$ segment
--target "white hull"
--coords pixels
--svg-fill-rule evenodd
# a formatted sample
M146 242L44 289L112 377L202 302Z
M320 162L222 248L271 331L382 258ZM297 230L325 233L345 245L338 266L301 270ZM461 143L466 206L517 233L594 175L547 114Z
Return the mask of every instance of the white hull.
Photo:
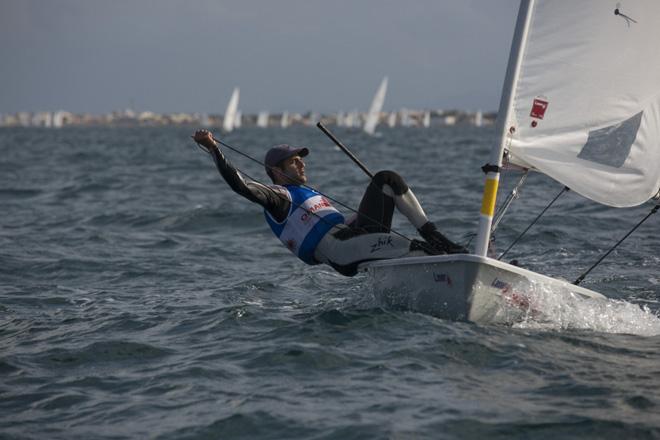
M542 316L543 311L530 293L541 290L552 294L565 295L586 299L602 300L606 298L600 294L564 281L542 275L489 258L473 255L456 254L439 256L415 257L376 261L363 264L360 268L369 274L377 300L385 307L413 311L451 320L467 320L483 324L513 324L528 316Z

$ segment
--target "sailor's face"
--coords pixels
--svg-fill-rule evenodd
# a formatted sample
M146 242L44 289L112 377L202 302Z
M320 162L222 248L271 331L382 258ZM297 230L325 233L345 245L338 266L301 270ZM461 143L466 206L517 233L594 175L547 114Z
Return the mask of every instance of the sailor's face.
M298 154L282 161L280 165L283 175L281 180L286 180L285 184L292 184L301 185L306 183L307 179L305 173L305 164L303 160Z

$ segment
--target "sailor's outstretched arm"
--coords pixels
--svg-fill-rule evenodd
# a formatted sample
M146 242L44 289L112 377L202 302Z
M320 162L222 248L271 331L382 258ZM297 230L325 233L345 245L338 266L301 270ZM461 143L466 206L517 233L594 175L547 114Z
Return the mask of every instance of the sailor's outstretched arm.
M229 162L213 140L211 133L205 130L201 130L195 133L194 140L207 148L211 154L218 170L231 189L249 200L260 205L272 214L275 219L279 221L283 220L287 217L290 205L290 201L286 192L278 191L278 187L270 187L246 178Z

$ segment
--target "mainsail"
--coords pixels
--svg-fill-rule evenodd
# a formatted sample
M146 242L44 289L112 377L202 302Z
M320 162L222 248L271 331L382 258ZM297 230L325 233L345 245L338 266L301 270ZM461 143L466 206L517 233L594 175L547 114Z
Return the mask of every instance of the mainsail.
M499 143L492 149L486 176L475 254L485 256L489 242L503 152L508 149L512 163L541 171L585 197L609 206L624 207L642 204L657 193L660 186L660 56L660 3L656 0L628 0L615 3L610 0L521 0L520 7L498 114Z
M607 0L538 0L530 2L527 37L523 44L519 72L512 94L511 108L503 127L509 134L507 147L513 163L538 170L586 197L603 204L617 207L638 206L657 193L660 186L660 0L631 0L618 2Z
M363 128L365 132L371 135L375 134L375 129L379 121L381 111L383 107L387 90L388 82L388 78L384 77L373 99Z
M223 129L225 132L229 132L233 130L236 122L236 118L238 107L239 100L239 96L240 92L237 86L233 91L230 100L226 109L225 114L223 120Z

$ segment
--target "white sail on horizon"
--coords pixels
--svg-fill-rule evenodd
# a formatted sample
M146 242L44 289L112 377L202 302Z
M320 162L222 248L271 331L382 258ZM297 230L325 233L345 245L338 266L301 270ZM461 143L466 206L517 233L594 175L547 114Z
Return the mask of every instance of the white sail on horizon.
M388 116L387 123L388 127L392 128L396 126L396 120L397 116L396 112L390 112Z
M423 115L422 124L423 127L425 128L429 128L430 126L431 117L430 116L430 111L425 111Z
M288 111L284 111L281 116L280 127L283 128L288 128L288 127L290 124Z
M260 111L258 115L257 122L257 126L260 128L266 128L268 127L269 117L269 113L266 111Z
M503 126L508 138L512 163L538 170L586 197L600 203L617 207L635 206L645 202L660 190L660 40L660 3L656 0L639 0L623 2L624 7L599 0L584 0L577 2L550 0L529 1L530 12L529 29L521 47L520 73L512 83L511 109Z
M474 121L474 125L477 127L482 127L483 125L483 114L481 110L478 110L475 115Z
M375 94L365 121L363 129L367 134L373 135L378 124L384 103L388 85L388 78L386 75L381 82L380 85Z
M235 115L234 128L235 129L241 128L242 124L242 112L239 110L238 109Z
M236 121L236 117L238 109L239 98L240 92L238 87L234 88L234 89L226 109L223 120L223 130L226 132L230 132L234 129Z

